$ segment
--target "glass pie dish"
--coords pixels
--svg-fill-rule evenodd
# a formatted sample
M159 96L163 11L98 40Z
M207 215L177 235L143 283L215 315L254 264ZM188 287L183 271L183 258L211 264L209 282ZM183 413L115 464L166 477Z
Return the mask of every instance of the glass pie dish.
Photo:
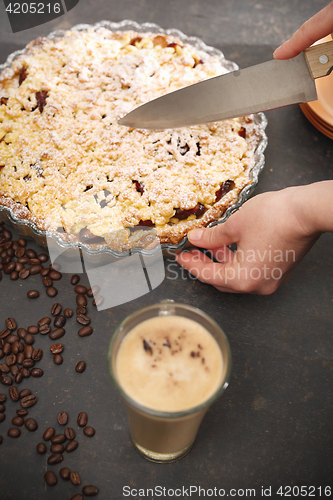
M60 231L56 232L40 229L33 217L26 218L15 210L14 203L13 207L0 205L0 217L15 228L19 234L25 237L32 238L41 246L50 248L51 242L64 250L79 249L96 259L98 255L107 254L115 258L120 258L137 253L148 256L155 252L155 247L150 245L133 246L129 249L124 251L117 251L110 247L106 242L96 243L92 239L84 241L65 241ZM70 31L77 32L91 30L96 31L102 28L115 32L124 31L133 31L139 33L152 33L157 36L161 35L177 37L184 43L190 44L197 49L218 58L227 71L233 71L239 68L236 64L226 60L222 52L217 49L208 46L198 38L187 36L177 30L171 29L165 30L154 24L149 23L139 24L132 21L126 20L119 23L104 21L93 25L81 24L73 27ZM239 192L237 201L228 207L220 218L209 223L208 227L222 223L246 201L258 183L258 176L264 165L264 151L267 145L267 138L265 132L267 121L264 114L260 113L253 115L253 121L257 128L259 136L253 159L251 170L248 176L249 180L248 184ZM186 236L176 244L161 242L160 247L164 255L168 256L177 254L188 245L188 241ZM10 68L16 58L25 53L26 48L10 55L6 62L0 66L0 72ZM50 40L58 39L65 36L66 31L55 31L46 38ZM153 227L143 229L154 232Z

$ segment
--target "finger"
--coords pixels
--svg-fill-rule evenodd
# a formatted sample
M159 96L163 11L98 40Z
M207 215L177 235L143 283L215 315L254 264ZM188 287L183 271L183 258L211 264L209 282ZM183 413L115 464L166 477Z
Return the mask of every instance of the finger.
M288 59L294 57L314 43L332 33L333 29L333 0L331 3L321 10L307 21L294 33L292 37L275 50L273 55L275 59Z
M193 230L188 233L188 238L191 243L196 246L203 248L210 249L219 248L239 241L237 228L235 222L235 216L233 216L225 222L221 224L215 226L211 228L201 229L197 229Z

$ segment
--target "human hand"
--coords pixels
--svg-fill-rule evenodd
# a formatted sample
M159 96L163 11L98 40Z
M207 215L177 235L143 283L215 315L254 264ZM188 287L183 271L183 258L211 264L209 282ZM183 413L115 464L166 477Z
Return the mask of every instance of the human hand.
M288 278L293 269L309 250L318 238L321 233L310 231L307 224L300 215L299 204L299 193L300 187L294 187L275 192L269 192L256 196L248 201L224 223L208 229L190 231L188 235L189 241L196 246L211 250L211 254L219 262L214 262L206 255L196 248L179 254L176 259L179 264L185 268L202 282L211 284L219 290L225 292L271 294ZM237 242L237 251L234 253L226 246Z
M325 8L321 10L302 25L292 36L292 37L276 49L273 55L275 59L288 59L294 57L314 43L330 34L333 36L333 0Z

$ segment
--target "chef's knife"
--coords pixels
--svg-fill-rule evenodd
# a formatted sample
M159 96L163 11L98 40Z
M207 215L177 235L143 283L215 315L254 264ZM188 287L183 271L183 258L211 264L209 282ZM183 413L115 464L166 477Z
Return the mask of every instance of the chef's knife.
M312 101L318 99L314 79L328 75L333 68L333 40L309 48L294 58L286 60L273 60L206 80L167 94L138 107L119 120L118 124L136 128L157 129L174 128L223 120L297 103Z

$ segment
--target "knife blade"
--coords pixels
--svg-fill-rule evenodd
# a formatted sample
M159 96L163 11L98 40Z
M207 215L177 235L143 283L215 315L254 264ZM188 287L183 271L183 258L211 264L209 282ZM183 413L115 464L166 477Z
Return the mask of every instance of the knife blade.
M218 121L298 103L312 101L317 99L316 87L314 79L328 75L333 67L333 40L325 43L311 47L294 58L286 60L273 60L250 67L208 79L167 94L140 106L129 113L119 120L118 124L136 128L155 129L174 128Z

